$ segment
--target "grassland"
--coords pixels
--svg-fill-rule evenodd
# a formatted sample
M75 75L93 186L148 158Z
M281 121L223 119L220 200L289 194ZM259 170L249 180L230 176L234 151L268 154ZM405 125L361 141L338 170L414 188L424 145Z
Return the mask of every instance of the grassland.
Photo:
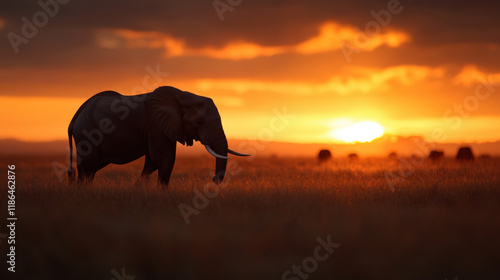
M500 159L495 159L469 164L458 164L451 160L417 165L414 170L403 169L408 175L391 189L385 178L385 171L398 172L399 162L385 159L337 160L322 167L313 159L258 158L247 162L244 158L237 161L240 172L227 177L228 183L197 215L191 215L188 226L179 209L181 203L193 207L194 188L203 192L213 168L213 160L209 158L178 158L168 190L159 189L152 183L137 186L134 182L140 172L142 160L123 166L110 166L99 172L93 186L80 186L59 182L51 166L54 160L64 163L64 157L18 157L1 160L1 174L6 174L6 164L16 164L17 177L16 208L18 220L16 230L16 278L21 279L113 279L112 269L120 273L122 268L137 280L148 279L282 279L283 273L313 255L319 238L341 244L325 261L318 261L318 267L306 275L308 279L456 279L500 279ZM3 239L0 245L2 264L1 279L17 279L6 271L6 243ZM4 187L0 197L6 209L6 191ZM304 279L291 273L287 279Z

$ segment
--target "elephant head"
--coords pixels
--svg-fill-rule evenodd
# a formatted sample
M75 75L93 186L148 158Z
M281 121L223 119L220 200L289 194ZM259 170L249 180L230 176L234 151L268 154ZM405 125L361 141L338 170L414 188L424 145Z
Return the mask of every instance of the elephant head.
M219 183L223 180L225 173L227 161L227 154L230 153L240 156L249 156L247 155L238 153L228 149L228 143L222 125L219 113L212 99L200 96L171 87L160 87L154 91L146 101L145 106L146 114L148 118L161 132L172 140L188 146L193 145L193 141L200 141L205 147L209 153L216 157L215 175L213 178L214 182Z

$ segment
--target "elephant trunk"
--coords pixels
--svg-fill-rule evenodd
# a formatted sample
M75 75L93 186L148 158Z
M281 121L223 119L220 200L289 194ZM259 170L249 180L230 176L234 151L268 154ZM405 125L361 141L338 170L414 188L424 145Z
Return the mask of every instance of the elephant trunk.
M222 156L227 157L228 149L228 145L227 140L221 125L220 127L215 135L217 136L211 142L213 146L212 147L215 153ZM227 159L221 158L216 158L215 175L212 180L217 183L221 183L224 178L227 164Z
M213 179L213 181L217 183L221 183L224 178L225 174L226 167L227 163L227 159L223 159L217 158L216 161L216 167L215 174L216 174Z

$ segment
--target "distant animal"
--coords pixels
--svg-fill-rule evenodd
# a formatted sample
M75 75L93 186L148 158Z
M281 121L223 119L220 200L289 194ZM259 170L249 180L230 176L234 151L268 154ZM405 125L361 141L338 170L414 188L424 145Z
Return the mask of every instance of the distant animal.
M352 153L348 154L348 159L351 160L355 160L359 159L359 157L357 153Z
M74 138L77 152L78 183L84 183L91 182L96 172L111 163L118 164L124 164L137 159L145 155L145 162L140 178L148 178L151 173L158 170L158 182L164 186L168 185L175 160L176 152L176 142L189 146L193 145L193 141L200 141L205 147L209 153L216 157L215 174L212 180L218 183L223 180L225 173L228 153L240 156L249 156L228 149L228 145L218 111L212 99L187 92L168 86L158 88L152 92L131 96L125 96L113 91L100 92L89 99L77 110L69 125L68 130L71 163L68 173L70 183L75 180L75 173L72 166L72 138Z
M474 156L471 148L467 146L463 146L458 149L456 159L458 161L472 161L474 160Z
M410 155L409 159L413 162L419 162L420 160L424 160L417 154L414 153Z
M325 163L332 159L332 154L330 150L326 149L323 149L319 151L318 156L318 161L321 163Z
M443 158L444 157L444 153L443 151L431 150L429 154L429 159L433 160L431 161L436 161Z
M492 158L490 154L482 154L478 156L478 159L481 160L488 160L492 159Z
M388 155L388 159L391 160L396 160L398 158L398 154L395 152L390 152Z

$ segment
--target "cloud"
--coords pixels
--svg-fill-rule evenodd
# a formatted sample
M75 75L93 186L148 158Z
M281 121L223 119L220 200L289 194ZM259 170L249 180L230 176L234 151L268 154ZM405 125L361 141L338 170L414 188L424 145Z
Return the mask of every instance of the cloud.
M299 44L295 47L296 51L303 54L311 54L331 51L339 49L346 43L350 43L356 46L359 44L354 43L361 35L355 28L340 25L334 22L327 22L321 26L320 31L318 35L306 41ZM408 34L400 31L388 31L388 32L369 37L367 41L364 43L362 48L366 51L370 51L383 45L386 45L390 47L397 47L401 44L409 41L410 37Z
M235 9L224 14L226 19L222 24L211 1L202 0L180 1L148 1L140 4L131 0L112 0L106 1L88 0L83 2L74 1L62 6L56 20L45 28L62 27L80 31L113 28L141 31L154 31L169 34L186 42L191 46L220 46L230 43L236 39L267 46L284 46L293 45L311 38L321 23L333 21L345 26L357 26L363 30L367 23L374 20L370 11L379 11L387 8L388 1L318 1L288 0L268 1L262 0L246 1ZM420 44L434 46L462 43L500 43L499 18L495 9L498 4L495 0L485 0L480 4L470 1L400 1L403 8L401 13L392 15L388 28L404 31L412 35L412 41ZM38 7L32 0L7 1L0 11L0 16L8 21L14 32L19 31L22 25L20 17L33 15L34 9Z
M108 29L96 31L96 42L99 47L110 49L126 48L133 49L141 48L152 49L163 49L166 57L200 56L221 59L238 60L251 59L259 57L266 57L288 53L295 53L307 55L335 51L341 48L346 43L355 43L360 35L355 28L348 26L343 26L337 23L329 21L321 25L317 35L307 40L294 45L270 46L263 46L255 43L236 40L228 43L220 47L189 47L185 40L177 38L165 33L152 31L135 31L124 29ZM397 47L403 43L409 41L409 35L400 31L388 31L385 33L378 34L368 38L363 44L362 48L366 51L371 51L383 45L391 47Z
M351 69L349 74L342 76L336 76L323 83L313 83L289 81L261 81L241 79L201 79L194 82L195 87L199 90L203 91L222 90L229 90L240 94L253 91L299 95L327 94L332 93L343 95L355 93L369 93L378 90L389 90L392 84L411 85L426 79L439 78L443 76L445 72L442 68L434 68L412 65L403 65L384 69L358 68Z
M459 73L455 76L453 80L454 84L459 85L463 85L469 87L476 84L485 82L489 84L496 84L500 83L500 73L491 73L483 72L478 69L476 65L465 65Z
M110 49L118 49L122 48L131 49L138 49L142 48L151 49L163 49L165 57L177 57L196 56L209 57L219 59L229 59L233 60L250 59L263 56L272 56L280 53L284 53L284 47L263 47L253 43L241 42L232 42L220 48L208 47L204 47L196 48L187 46L186 41L160 32L144 32L121 29L111 29L109 30L101 30L96 33L96 42L99 47Z
M124 29L104 29L96 32L95 40L98 46L107 49L136 49L140 48L155 49L161 48L165 49L166 56L170 57L177 56L184 56L188 51L183 40L177 39L163 33L154 31L143 32Z

